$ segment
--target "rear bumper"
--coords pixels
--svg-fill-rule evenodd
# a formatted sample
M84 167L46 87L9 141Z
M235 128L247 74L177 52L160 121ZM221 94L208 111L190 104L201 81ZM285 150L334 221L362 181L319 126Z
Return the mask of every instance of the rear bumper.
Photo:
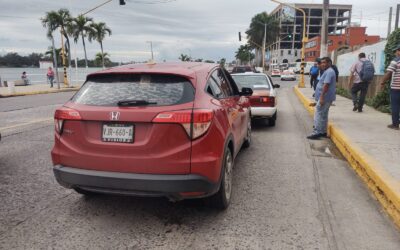
M276 112L277 111L277 107L251 107L251 114L252 118L261 117L272 117Z
M164 196L175 200L179 200L188 197L203 197L211 195L218 191L219 183L213 183L203 176L191 174L185 175L166 175L142 174L111 172L88 170L68 167L60 165L56 165L53 169L55 177L59 184L67 188L78 188L89 191L101 193L118 194L138 196L152 196L157 197Z

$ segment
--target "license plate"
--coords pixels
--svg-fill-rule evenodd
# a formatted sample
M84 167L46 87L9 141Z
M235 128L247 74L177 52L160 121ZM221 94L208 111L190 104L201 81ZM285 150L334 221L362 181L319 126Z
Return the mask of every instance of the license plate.
M102 141L107 142L131 143L133 143L134 133L134 125L122 124L103 124Z

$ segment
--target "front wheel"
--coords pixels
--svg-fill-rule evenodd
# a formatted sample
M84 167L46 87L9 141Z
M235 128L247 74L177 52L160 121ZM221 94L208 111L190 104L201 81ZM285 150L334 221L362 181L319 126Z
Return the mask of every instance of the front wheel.
M232 180L233 164L234 164L233 160L233 156L231 151L230 148L227 148L224 157L222 172L222 177L219 190L217 193L210 197L210 201L212 206L217 208L220 209L224 210L229 206L231 198L232 188Z
M247 133L246 138L243 144L243 147L246 148L250 147L251 143L251 131L252 133L251 124L251 118L249 118L247 129Z

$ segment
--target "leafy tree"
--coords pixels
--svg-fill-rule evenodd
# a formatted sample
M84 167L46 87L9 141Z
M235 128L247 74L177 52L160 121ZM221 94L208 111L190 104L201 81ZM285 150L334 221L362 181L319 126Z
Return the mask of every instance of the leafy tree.
M384 51L385 55L385 69L386 69L395 56L393 50L399 43L400 45L400 27L392 32L388 38L386 46ZM373 107L378 109L382 111L389 111L390 107L390 82L388 81L385 86L384 90L379 93L373 98L372 103Z
M249 45L241 45L236 52L235 57L236 59L240 60L242 64L246 64L252 61L255 57L255 56L252 52L252 47Z
M111 65L111 61L109 57L110 55L106 52L104 53L97 53L94 62L95 60L95 65L98 66L103 66L104 68L104 65L110 66Z
M89 41L97 40L96 41L100 44L101 50L102 55L103 53L103 42L107 34L110 36L112 33L111 29L103 22L98 22L100 23L93 23L90 25L91 29L88 34L89 35L88 37ZM105 56L102 56L102 63L103 69L105 66L105 60L104 62Z
M196 59L195 62L203 62L203 59Z
M193 59L189 56L185 54L181 54L179 58L179 60L183 61L184 62L188 62L192 60Z
M208 63L215 63L215 61L211 60L206 60L203 62Z
M94 19L80 15L77 17L72 19L67 29L68 33L73 37L75 44L81 36L84 50L85 62L85 66L87 69L88 65L87 52L86 50L85 37L87 37L90 32L93 32L92 29L91 25Z

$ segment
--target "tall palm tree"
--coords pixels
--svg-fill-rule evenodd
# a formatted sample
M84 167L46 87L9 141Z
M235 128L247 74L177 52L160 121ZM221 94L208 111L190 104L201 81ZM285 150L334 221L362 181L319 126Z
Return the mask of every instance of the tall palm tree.
M107 64L111 62L109 57L110 55L106 52L102 53L97 53L95 57L95 61L96 65L100 65L103 61L106 65Z
M251 21L249 29L246 31L247 37L251 41L249 44L251 48L256 49L257 55L261 51L259 47L254 44L262 45L263 44L265 28L264 24L268 25L267 26L267 30L265 42L267 45L275 41L279 35L280 32L279 23L272 15L268 15L265 11L254 16Z
M91 41L95 40L98 42L99 42L101 48L101 52L103 55L103 41L108 33L109 37L110 36L112 32L110 28L106 26L107 25L103 22L95 23L94 22L90 24L91 29L89 33L88 32L88 37L89 41ZM102 63L103 69L105 66L104 59L104 55L102 58Z
M54 52L55 54L58 62L59 61L61 60L60 56L61 54L61 50L63 49L59 48L55 48L55 50L51 45L45 53L45 56L47 56L51 58L54 58Z
M68 34L69 34L73 37L75 44L81 36L83 45L85 58L85 65L87 69L88 67L87 53L86 49L85 38L92 30L91 25L93 21L93 19L89 17L86 17L82 15L80 15L77 17L72 19L70 23L67 28Z

